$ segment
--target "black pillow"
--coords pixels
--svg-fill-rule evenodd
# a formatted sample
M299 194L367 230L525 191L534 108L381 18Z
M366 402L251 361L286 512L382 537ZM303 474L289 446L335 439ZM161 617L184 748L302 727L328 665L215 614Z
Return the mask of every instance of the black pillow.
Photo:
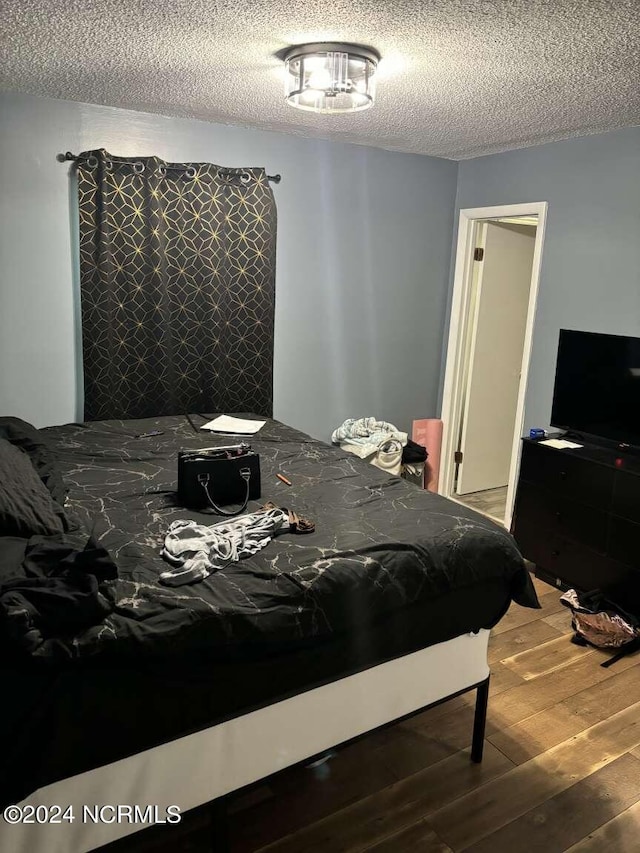
M55 454L48 445L42 433L31 424L16 417L0 417L0 437L7 440L27 454L40 478L47 488L56 502L63 506L66 496L66 490Z
M34 535L52 535L64 532L66 525L62 508L56 503L38 475L27 454L7 440L0 438L0 535L27 537Z

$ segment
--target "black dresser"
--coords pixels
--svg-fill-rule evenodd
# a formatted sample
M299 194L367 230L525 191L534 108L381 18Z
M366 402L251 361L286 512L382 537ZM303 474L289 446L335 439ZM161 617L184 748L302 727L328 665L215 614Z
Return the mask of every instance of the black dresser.
M512 527L512 532L525 558L536 564L536 573L541 579L561 588L573 587L580 591L604 589L630 579L636 571L640 580L640 457L593 445L571 450L559 449L528 439L523 439L523 450Z

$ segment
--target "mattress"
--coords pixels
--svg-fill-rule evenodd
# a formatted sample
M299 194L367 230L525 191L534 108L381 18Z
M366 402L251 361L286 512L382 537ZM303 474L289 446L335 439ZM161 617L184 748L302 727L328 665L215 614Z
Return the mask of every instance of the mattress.
M529 577L511 535L471 510L388 475L365 462L270 419L251 443L261 459L262 497L249 510L268 500L315 521L315 533L304 536L279 535L261 552L191 585L172 588L161 585L157 577L166 567L159 553L170 522L187 517L206 524L218 520L176 505L177 450L229 444L229 437L209 436L198 429L212 414L143 420L72 424L43 431L57 452L69 493L67 510L78 526L66 539L79 550L91 542L107 551L117 568L118 578L100 583L100 593L109 604L106 618L86 629L42 636L21 648L2 648L3 679L9 699L0 710L0 724L9 735L0 788L2 803L19 800L44 784L105 764L452 637L496 624L513 599L526 606L538 605ZM3 572L18 571L26 550L35 543L0 542ZM289 478L290 487L275 476L279 472Z

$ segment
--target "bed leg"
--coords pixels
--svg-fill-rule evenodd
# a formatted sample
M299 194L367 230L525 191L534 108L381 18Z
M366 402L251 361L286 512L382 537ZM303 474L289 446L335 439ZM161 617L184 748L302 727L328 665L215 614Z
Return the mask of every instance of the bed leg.
M211 853L226 853L230 850L228 817L227 808L227 798L223 796L211 802L209 809L210 825L210 847Z
M477 687L471 754L471 760L476 763L482 762L487 711L490 676Z

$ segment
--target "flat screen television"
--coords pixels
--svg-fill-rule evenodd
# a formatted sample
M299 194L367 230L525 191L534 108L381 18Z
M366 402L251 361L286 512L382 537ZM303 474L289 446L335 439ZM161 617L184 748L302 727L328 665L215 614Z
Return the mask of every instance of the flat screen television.
M637 448L640 444L640 338L561 329L560 334L551 419L551 426L620 447L627 445Z

